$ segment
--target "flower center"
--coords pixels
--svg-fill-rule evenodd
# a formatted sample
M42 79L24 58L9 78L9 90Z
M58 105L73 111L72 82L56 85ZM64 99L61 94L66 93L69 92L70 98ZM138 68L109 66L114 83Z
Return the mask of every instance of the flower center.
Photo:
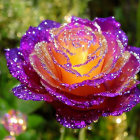
M67 27L61 27L52 31L52 36L53 34L52 41L49 43L45 42L41 42L37 44L36 45L34 51L30 57L31 64L32 64L34 68L42 78L43 79L53 86L55 86L60 85L57 83L65 83L70 84L79 83L85 80L88 80L95 79L95 76L101 73L102 65L103 67L104 57L106 53L106 46L107 48L106 42L104 38L104 36L97 32L94 32L90 30L84 26L78 26L74 27L69 26Z
M67 58L57 54L53 53L56 57L55 58L58 63L67 66L66 68L59 68L61 69L62 81L65 83L71 84L81 82L88 79L92 79L94 76L98 75L101 71L104 60L105 53L106 47L106 42L104 42L104 36L96 32L91 31L91 29L85 26L77 25L78 24L71 26L67 26L61 27L52 31L52 33L54 37L54 42L55 46L54 50L60 50L66 54ZM72 72L78 74L72 74Z

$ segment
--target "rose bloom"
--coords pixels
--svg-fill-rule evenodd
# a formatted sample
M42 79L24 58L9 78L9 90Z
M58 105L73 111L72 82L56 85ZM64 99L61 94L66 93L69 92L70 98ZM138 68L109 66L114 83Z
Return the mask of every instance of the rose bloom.
M38 27L30 27L21 40L20 44L20 48L16 48L8 50L6 52L7 63L11 74L21 82L21 84L13 89L14 95L21 99L28 100L41 101L43 100L53 105L56 110L56 117L58 122L68 128L82 128L96 120L101 116L107 116L111 115L116 116L128 111L138 103L140 102L140 90L136 87L139 82L135 77L140 69L140 49L138 48L129 46L127 36L120 28L120 24L113 17L103 18L96 18L92 21L75 17L71 17L70 22L63 24L48 20L43 21Z

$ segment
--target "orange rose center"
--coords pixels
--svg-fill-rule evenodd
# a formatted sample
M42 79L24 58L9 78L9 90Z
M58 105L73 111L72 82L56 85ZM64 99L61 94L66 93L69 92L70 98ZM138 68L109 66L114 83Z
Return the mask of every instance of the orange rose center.
M61 81L64 83L72 84L81 82L85 80L91 79L95 76L99 74L101 71L104 60L103 55L106 45L104 41L103 43L104 38L103 35L100 34L96 32L93 33L90 29L85 26L80 27L78 26L70 28L61 27L58 29L54 29L52 32L52 33L55 37L55 46L57 46L57 48L65 53L69 59L69 64L70 62L71 66L70 70L74 72L78 72L81 76L77 76L77 75L72 73L61 67L60 66L61 74ZM55 50L53 50L53 55L59 64L64 65L66 65L68 63L66 59L62 54L58 53L57 54ZM99 43L103 45L102 46L100 45L99 44Z

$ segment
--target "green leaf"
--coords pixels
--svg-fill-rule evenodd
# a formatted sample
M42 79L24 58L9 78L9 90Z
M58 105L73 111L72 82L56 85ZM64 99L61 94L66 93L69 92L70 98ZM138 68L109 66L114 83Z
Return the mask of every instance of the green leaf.
M42 116L36 115L29 115L28 118L28 128L35 128L39 127L39 129L41 125L44 124L45 121L44 118L40 117Z
M136 38L137 36L137 41L136 45L139 46L140 46L140 38L139 40L140 36L140 0L139 0L138 4L137 13L137 27L136 32L137 30L137 35Z
M35 130L30 130L28 131L27 131L23 133L16 137L16 140L39 140L38 136L38 132L37 134Z
M1 73L0 78L0 87L1 91L0 96L5 100L6 100L9 105L14 108L16 106L15 103L15 98L16 98L15 96L11 94L11 89L17 84L17 80L11 76L7 67L6 62L4 55L3 55L1 56L0 57L0 73L1 71L0 75Z
M64 140L77 140L77 139L71 136L66 136L66 139Z
M9 134L7 130L6 132L6 129L2 126L4 125L0 124L0 140L4 140L2 139L5 137Z
M38 102L36 101L27 101L19 99L17 101L17 109L24 113L28 114L33 112L42 106L43 102L39 101Z
M4 99L0 98L0 117L4 115L10 108L10 107L6 101Z

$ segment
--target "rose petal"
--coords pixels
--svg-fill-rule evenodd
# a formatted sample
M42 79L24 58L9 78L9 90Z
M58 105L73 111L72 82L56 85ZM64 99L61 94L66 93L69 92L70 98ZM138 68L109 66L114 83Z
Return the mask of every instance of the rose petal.
M97 22L97 23L100 27L103 32L111 33L115 35L117 39L118 37L119 41L120 39L123 45L124 46L126 47L128 43L128 39L126 35L120 28L120 26L121 26L119 22L116 21L114 17L108 17L106 18L95 18L93 22L93 23Z
M76 89L81 89L77 91L79 91L79 97L77 98L83 97L81 96L86 95L82 93L83 92L85 92L84 89L84 88L87 89L89 89L87 93L87 90L86 90L86 94L90 91L90 94L93 96L89 96L89 98L87 99L88 96L84 96L84 97L88 102L89 100L90 99L95 99L92 97L97 96L104 96L113 97L118 95L122 95L122 91L120 92L121 91L111 90L113 89L112 87L110 88L110 85L107 84L110 82L112 83L112 81L108 81L106 82L105 82L105 86L109 87L109 88L105 89L107 90L100 91L101 88L97 86L97 87L94 90L93 84L91 87L86 86L87 83L87 85L90 83L88 82L85 84L79 83L79 86L78 83ZM61 97L57 99L63 102L63 103L68 104L69 101L69 105L74 106L72 105L77 103L76 102L72 100L72 97L68 95L71 93L74 93L72 94L77 95L73 89L72 88L69 92L69 90L66 91L66 93L55 89L52 90L51 88L46 88L46 90L47 90L55 96L56 98L59 97ZM137 61L137 63L132 63L135 64L135 70L133 71L136 72L139 65L138 61L137 60L135 56L134 58L133 54L130 58L129 62L124 66L122 70L124 71L129 66L130 69L130 64L128 64L133 62L131 61ZM120 88L121 90L122 86L121 85L125 85L127 84L123 81L126 84L123 84L119 81L120 82L117 82L119 85L119 86L116 87L116 76L114 74L113 72L113 76L115 79L113 80L115 83L115 85L113 82L112 86L114 86L114 89ZM87 103L91 106L90 107L96 104L92 104L92 100L91 101ZM131 75L132 73L130 72L128 73L132 76L128 77L126 76L127 79L134 75L134 73L133 74L133 75ZM122 76L124 77L124 72L122 72ZM81 105L77 105L77 107L81 107ZM131 83L131 87L132 86L135 84ZM94 82L97 81L96 79ZM106 81L107 80L109 79L104 80ZM125 58L126 60L126 55ZM129 82L128 84L130 85ZM135 85L137 84L136 82ZM96 89L97 89L97 91L95 90ZM120 61L119 63L121 63ZM81 102L80 104L82 104ZM129 57L128 58L129 60ZM111 74L112 76L112 73ZM119 83L120 83L122 84L120 84ZM84 103L83 104L84 106Z
M128 85L131 79L135 77L134 76L137 74L140 69L140 60L138 60L132 53L131 56L129 59L129 60L125 65L122 70L121 75L117 78L111 81L107 81L106 84L108 88L109 88L111 92L121 92L126 88L128 87L125 85Z
M78 17L72 16L71 18L71 22L72 24L76 24L85 25L89 27L94 31L97 31L97 27L95 26L93 22L87 19L83 19Z
M95 109L97 107L95 106L102 104L104 101L104 97L96 96L97 97L92 96L91 98L91 96L87 98L85 97L84 99L81 95L81 97L76 96L72 94L70 94L67 92L63 92L62 90L55 88L51 86L45 81L42 80L42 86L43 84L46 89L46 92L47 90L49 94L59 101L67 105L71 106L75 106L76 108L80 108L84 109L85 108L89 108L94 106Z
M131 110L136 104L140 103L140 88L139 90L136 86L136 88L133 88L130 92L129 94L124 94L124 95L113 98L110 98L106 101L107 105L103 110L103 114L101 115L106 116L111 115L116 116L120 115L124 112L127 112Z
M58 68L61 72L62 82L65 83L71 84L83 81L89 79L90 79L94 76L99 74L104 60L106 44L104 36L96 32L95 33L90 30L87 26L81 25L68 24L68 25L60 27L61 29L59 32L57 29L52 31L52 36L54 36L54 43L55 44L50 47L50 52L54 62L59 66Z
M139 55L140 58L140 48L138 47L128 46L128 50L133 52Z
M19 50L20 49L16 48L14 49L6 50L6 53L7 65L9 69L11 74L12 74L12 76L19 80L21 83L29 87L36 89L40 91L40 93L45 92L45 90L43 86L42 86L40 82L40 78L37 74L33 69L30 64L29 64L26 62L25 61L22 54Z
M127 47L128 43L128 38L126 34L123 30L119 29L120 30L117 30L111 33L114 33L116 36L121 42L124 47Z
M46 81L52 86L56 87L58 84L56 83L58 83L56 79L57 77L55 79L55 75L52 74L49 70L48 68L47 70L47 67L43 65L40 61L40 60L37 56L36 54L32 53L29 58L30 58L30 60L31 64L36 72L40 77L39 81L42 79Z
M83 111L82 109L82 111L70 108L70 107L60 103L55 103L57 104L54 104L55 109L56 107L56 118L59 123L68 128L79 129L79 128L83 128L88 125L92 123L92 122L97 120L101 113L100 114L97 110L93 110Z
M132 93L121 96L118 96L114 98L108 98L107 102L107 106L104 106L104 108L100 109L89 110L85 111L81 110L77 110L65 105L65 107L63 104L59 103L54 104L55 107L57 111L56 118L58 122L66 127L71 128L82 128L89 124L98 119L99 116L103 115L104 117L107 116L111 115L116 116L120 115L124 112L130 111L137 103L140 103L140 91L138 88L134 88L136 89L131 90L131 92Z
M110 72L115 66L116 63L120 57L122 57L123 54L125 50L123 46L120 41L120 40L117 39L114 34L110 33L104 33L104 35L107 41L108 49L107 53L105 57L104 62L102 69L102 73L106 73L106 74ZM121 68L121 65L120 66Z
M16 96L20 99L27 100L39 101L43 101L43 100L48 102L52 102L53 100L53 98L47 94L41 94L37 91L34 91L34 89L29 88L22 84L12 89L15 96Z
M121 25L120 24L120 23L116 21L114 17L108 17L106 18L96 18L92 21L94 22L98 22L97 23L101 28L102 31L109 31L119 29Z
M60 27L60 23L59 23L55 21L49 20L45 20L43 21L39 24L38 28L41 28L41 30L52 29L52 28L56 28Z
M25 60L28 60L29 55L33 50L36 43L43 41L49 42L50 36L49 30L52 28L56 28L60 26L60 24L54 21L47 20L43 21L38 27L30 27L24 36L22 37L20 45L20 50L22 50L22 52L25 58Z
M9 69L11 74L13 74L11 75L20 81L20 82L24 83L28 83L28 79L26 74L25 73L23 67L24 62L25 64L24 59L22 53L20 52L18 48L13 48L15 49L10 49L6 50L6 53L7 65Z

